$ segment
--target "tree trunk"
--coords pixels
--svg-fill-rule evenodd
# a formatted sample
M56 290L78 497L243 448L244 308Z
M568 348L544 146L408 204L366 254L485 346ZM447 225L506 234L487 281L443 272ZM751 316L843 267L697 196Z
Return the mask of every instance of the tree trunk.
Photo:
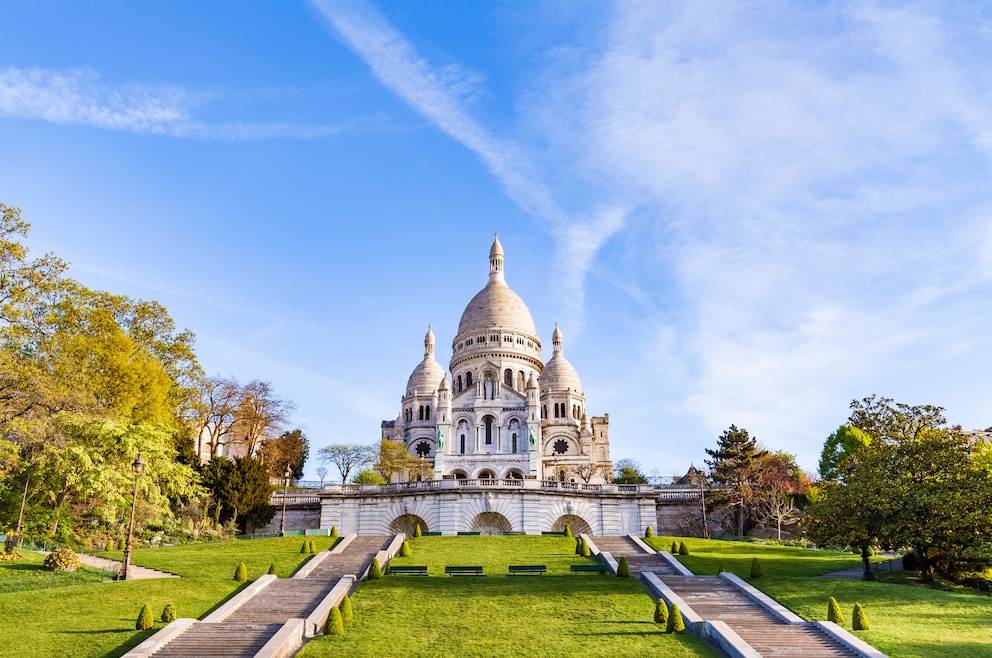
M921 547L917 547L915 548L920 565L921 578L924 583L933 583L934 579L932 562L926 554L926 549Z
M54 520L49 533L54 536L58 528L61 510L69 495L69 490L63 490L57 495L54 506Z
M861 544L861 553L864 569L862 579L866 581L875 581L874 574L871 569L870 562L869 548L868 544Z
M744 533L744 500L743 498L738 501L737 520L737 536L743 537Z

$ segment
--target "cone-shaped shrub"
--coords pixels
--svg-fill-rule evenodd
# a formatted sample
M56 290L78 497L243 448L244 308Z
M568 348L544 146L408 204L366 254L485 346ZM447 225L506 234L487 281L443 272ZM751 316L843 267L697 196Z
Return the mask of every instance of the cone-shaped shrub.
M348 627L353 624L354 616L352 607L350 602L350 598L346 595L342 600L339 607L344 625Z
M317 552L314 544L313 540L309 540L308 543L308 553L312 555L316 553Z
M167 604L164 608L161 614L161 621L166 624L170 623L176 619L176 610L172 604Z
M418 522L415 526L415 527L413 535L415 537L421 537L422 535L422 531L420 526Z
M678 554L679 548L678 543L674 540L670 551L672 555Z
M338 607L332 607L325 626L325 634L330 635L343 636L345 633L342 615Z
M581 549L583 541L581 538L576 538L576 543L575 554L581 556L582 552Z
M411 555L411 549L408 541L404 540L401 545L400 552L400 557L407 557Z
M863 608L860 603L856 602L854 606L852 626L853 630L869 630L870 626Z
M645 537L648 538L654 537L654 532L651 526L647 526L645 533Z
M629 566L626 557L622 556L619 561L617 571L617 576L623 578L630 578L630 573Z
M655 606L654 619L655 623L667 625L669 614L668 605L664 599L658 599Z
M145 603L141 608L136 621L136 630L146 630L152 628L154 624L153 614L149 604Z
M373 557L367 578L369 580L377 580L382 578L382 573L380 565L377 558Z
M126 540L125 538L121 538L118 545L118 550L122 551L126 549Z
M304 540L301 546L300 553L303 554L307 554L308 552L308 544L307 540Z
M681 541L679 547L679 555L685 556L689 555L689 551L687 546L684 541Z
M570 524L566 524L564 531L564 536L567 537L573 537L573 534L571 529Z
M844 622L844 618L839 604L835 598L831 596L828 603L828 607L827 620L842 626Z
M336 526L332 526L330 533L330 536L332 539L340 537L337 529Z
M247 581L248 577L246 565L243 561L237 567L234 576L234 580L243 583Z
M722 564L720 564L718 568L718 573L722 573L726 571L726 570Z
M581 539L581 557L591 557L591 552L587 542L583 539Z
M276 568L274 563L271 563L269 569L268 568L267 574L272 575L277 575Z
M684 620L677 604L672 604L666 626L666 632L671 633L684 633L685 629Z
M750 570L750 579L758 579L763 577L763 569L757 557L752 559Z

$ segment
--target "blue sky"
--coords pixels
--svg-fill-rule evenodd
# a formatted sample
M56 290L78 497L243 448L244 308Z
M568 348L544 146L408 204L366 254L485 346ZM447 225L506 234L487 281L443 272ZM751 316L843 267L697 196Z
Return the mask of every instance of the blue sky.
M71 3L38 1L0 7L0 202L22 207L35 252L53 250L71 263L74 276L91 286L164 302L179 324L196 332L198 353L206 372L267 380L299 406L295 417L314 445L378 440L380 420L396 417L407 376L422 357L426 326L432 322L444 366L463 306L485 284L492 233L498 229L506 252L507 281L529 305L549 357L551 331L558 320L593 414L610 413L613 458L637 458L647 472L682 473L732 423L745 427L768 447L795 453L804 467L814 471L823 439L847 417L850 400L873 394L946 407L948 419L970 429L992 426L992 8L986 3L424 2L220 2Z

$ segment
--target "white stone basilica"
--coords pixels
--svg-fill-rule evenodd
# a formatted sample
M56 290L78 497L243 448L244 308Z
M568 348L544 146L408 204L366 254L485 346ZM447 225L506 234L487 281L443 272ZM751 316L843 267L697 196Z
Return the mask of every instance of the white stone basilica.
M449 365L450 379L434 357L435 338L431 328L426 335L424 357L410 375L397 419L382 422L382 437L403 445L411 455L432 462L435 479L550 479L598 484L607 481L612 473L609 448L608 415L590 418L578 375L564 355L562 334L556 323L552 336L553 354L546 364L542 361L541 346L531 314L522 299L505 284L504 253L497 235L489 254L489 281L464 309L452 347L453 354Z

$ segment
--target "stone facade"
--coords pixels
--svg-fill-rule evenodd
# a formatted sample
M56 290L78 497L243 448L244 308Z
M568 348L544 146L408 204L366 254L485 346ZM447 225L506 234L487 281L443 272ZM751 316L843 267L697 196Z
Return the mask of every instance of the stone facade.
M584 483L605 483L612 473L609 445L608 414L590 418L578 374L564 356L564 337L557 324L552 335L553 353L546 365L541 357L541 343L528 307L505 283L503 250L497 236L489 253L489 281L467 305L452 344L452 357L449 363L450 377L434 358L435 336L430 327L424 341L424 359L410 374L397 419L382 422L382 438L402 444L411 455L430 461L436 479L546 479Z

